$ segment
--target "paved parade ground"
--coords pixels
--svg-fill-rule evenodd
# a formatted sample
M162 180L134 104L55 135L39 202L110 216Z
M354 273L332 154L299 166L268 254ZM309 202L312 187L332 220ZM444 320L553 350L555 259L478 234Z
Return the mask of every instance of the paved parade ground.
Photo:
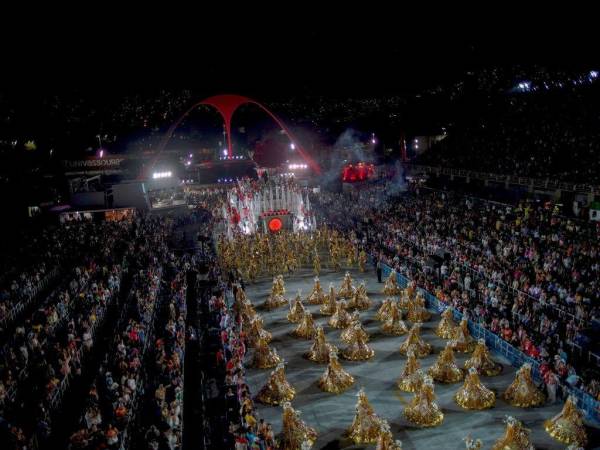
M274 335L271 344L286 361L286 376L297 392L292 404L295 409L300 410L302 419L319 433L315 448L322 449L357 448L343 434L352 421L359 388L363 386L376 413L390 423L394 438L403 441L403 450L420 449L465 449L463 438L469 434L482 440L484 449L490 448L494 441L503 435L505 427L503 421L506 415L513 415L532 431L532 441L537 449L565 449L564 445L552 439L543 429L543 421L560 411L562 404L525 410L510 406L499 397L514 378L515 369L498 355L493 353L494 358L504 365L504 371L497 377L480 377L483 383L496 392L497 400L494 409L483 411L465 411L453 401L453 394L462 386L462 382L448 385L435 383L435 393L445 416L443 423L439 427L421 429L409 424L401 413L414 394L399 391L395 383L402 370L406 358L399 353L398 349L405 336L394 337L381 334L380 323L373 318L384 297L381 293L384 284L378 284L374 271L362 274L355 270L350 270L355 285L364 280L373 306L361 313L361 320L370 335L369 345L375 350L375 357L368 361L353 362L340 359L343 367L355 377L355 384L347 391L339 395L322 392L316 385L327 365L313 363L302 356L310 347L312 341L293 338L289 333L297 326L286 321L287 306L268 312L259 308L270 292L272 280L265 278L247 286L246 293L264 319L264 328ZM285 278L286 297L293 299L300 288L303 300L311 292L314 275L307 268ZM433 333L441 317L437 313L422 328L422 338L434 347L434 353L419 361L425 370L433 364L446 342ZM313 314L316 324L324 327L328 341L343 349L346 345L339 339L341 331L327 325L328 317L320 314L317 305L305 305ZM276 434L281 430L281 407L261 405L257 402L259 416L272 423ZM254 396L267 379L270 370L248 369L246 379ZM326 271L320 277L323 289L326 293L331 281L338 290L344 274L344 270L338 272ZM455 353L458 363L461 368L470 354ZM405 320L409 328L411 323Z

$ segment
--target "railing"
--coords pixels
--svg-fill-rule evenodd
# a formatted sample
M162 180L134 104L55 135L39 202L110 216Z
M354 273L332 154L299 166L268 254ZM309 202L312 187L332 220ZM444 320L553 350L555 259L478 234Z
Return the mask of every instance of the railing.
M581 183L562 182L555 179L544 179L506 175L494 173L474 171L465 169L423 165L404 163L405 167L416 173L421 173L453 176L476 179L486 181L491 181L545 189L561 190L589 194L600 194L600 186Z
M47 287L51 280L57 277L59 273L59 267L57 266L47 273L30 294L26 295L23 299L19 300L10 310L6 316L0 322L0 330L4 330L17 319L22 312L27 308L43 289Z
M531 364L532 368L532 373L537 382L541 381L539 370L540 366L539 362L533 358L528 356L498 336L473 321L469 320L469 329L472 335L478 339L485 339L487 345L510 361L511 365L518 367L525 363ZM595 423L600 423L600 402L587 393L577 388L565 385L561 385L563 389L576 398L578 407L583 411L587 419ZM429 307L439 312L445 310L448 306L429 292L419 287L418 291L422 293ZM407 286L409 279L401 274L397 274L397 283L403 287ZM391 271L390 267L383 263L382 268L383 275L387 277ZM463 314L454 309L454 318L458 321L462 320Z

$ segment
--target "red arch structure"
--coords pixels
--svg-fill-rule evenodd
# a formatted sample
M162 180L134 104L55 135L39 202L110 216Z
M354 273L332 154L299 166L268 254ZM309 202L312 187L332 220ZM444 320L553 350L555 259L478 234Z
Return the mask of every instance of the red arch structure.
M321 173L320 167L304 150L296 141L287 127L283 124L281 120L266 107L260 103L250 98L238 95L226 94L209 97L196 103L188 109L180 116L176 122L172 124L161 140L157 154L160 154L172 136L175 130L189 113L199 106L203 105L207 105L216 109L223 118L226 132L228 157L232 155L231 129L231 123L233 115L238 108L245 104L254 104L269 115L277 124L294 144L302 157L307 163L317 174Z

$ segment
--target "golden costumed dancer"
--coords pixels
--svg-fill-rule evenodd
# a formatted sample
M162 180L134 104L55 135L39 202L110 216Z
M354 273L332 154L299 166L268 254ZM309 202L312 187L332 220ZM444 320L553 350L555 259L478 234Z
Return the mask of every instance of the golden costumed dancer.
M300 418L300 412L294 410L289 402L285 402L283 405L282 428L282 433L280 437L280 443L278 448L281 450L308 450L313 446L317 438L317 432L312 428L307 426Z
M369 336L362 324L360 320L359 312L355 310L351 316L351 321L347 328L341 333L340 338L344 343L349 344L355 341L356 337L355 336L357 333L360 334L365 342L369 342Z
M518 407L527 408L541 405L544 402L545 398L544 394L536 387L532 378L531 369L531 365L525 362L517 372L514 380L504 393L505 400L512 405Z
M331 393L340 394L351 386L354 382L354 378L343 369L338 359L337 352L332 351L329 356L329 363L324 374L319 378L318 385L323 391Z
M381 419L375 414L373 409L368 400L363 388L361 388L358 393L358 399L355 410L355 415L352 423L348 431L348 436L356 445L367 444L375 444L380 433Z
M323 304L326 298L325 294L321 286L318 276L314 278L314 283L312 291L307 299L308 304L318 305Z
M284 296L285 289L281 283L283 283L283 279L280 280L279 277L274 277L271 293L267 298L263 305L266 310L273 310L282 306L288 303L287 299Z
M346 301L341 300L336 303L336 308L335 312L328 321L328 323L331 327L339 329L343 329L349 326L351 321L350 314L346 310Z
M409 331L405 341L401 344L400 349L400 354L407 355L409 349L412 348L416 356L420 358L424 357L428 355L432 352L432 346L429 344L424 342L420 336L421 323L415 323Z
M398 336L406 334L408 332L408 328L402 319L402 314L397 302L394 301L390 303L390 307L388 311L388 317L383 323L381 328L383 333L389 335Z
M387 296L393 296L400 295L401 289L397 282L397 273L394 268L390 273L384 284L383 290L383 294Z
M362 250L359 253L358 262L359 272L364 273L366 269L367 259L366 251Z
M464 384L457 392L454 397L454 399L458 405L465 409L481 410L493 407L495 403L495 394L481 383L477 370L474 368L470 368L466 376Z
M321 305L320 310L321 314L326 315L331 315L335 313L336 309L336 300L337 298L334 287L332 283L330 283L329 292L323 304Z
M582 413L578 409L575 404L575 399L570 395L566 401L561 412L550 419L544 422L544 428L552 437L562 443L569 445L575 445L579 447L585 447L588 441L587 434L583 421Z
M349 299L352 297L354 289L352 283L353 281L351 277L349 272L346 272L343 279L339 290L337 294L339 298Z
M420 364L412 348L407 355L407 360L404 366L402 373L397 381L397 385L400 390L407 392L414 392L418 389L424 378L424 373L420 368Z
M411 297L408 294L408 290L406 289L404 290L403 290L399 296L398 306L402 309L407 310L407 312L412 303Z
M290 312L287 314L287 318L290 323L297 323L301 321L304 316L305 309L302 303L300 292L299 292L290 308Z
M236 310L240 313L243 323L246 327L250 325L253 320L258 316L252 304L247 297L245 293L242 289L238 289L236 293L236 299L235 306Z
M497 376L502 370L502 365L494 361L490 355L484 339L479 339L472 355L465 363L464 368L466 369L475 368L480 375L489 376Z
M439 337L443 339L452 339L455 326L453 319L453 313L452 308L448 307L441 314L441 319L434 333Z
M285 287L284 278L283 280L283 275L280 274L275 277L276 289L276 294L283 296L284 296L286 292Z
M388 422L381 418L381 424L379 434L376 444L376 450L402 450L402 443L399 439L394 441L390 426Z
M425 300L421 293L418 293L416 297L413 301L409 303L408 308L408 312L407 319L412 322L425 322L431 319L431 314L425 307Z
M290 385L285 376L284 362L280 362L274 371L272 371L265 385L261 388L256 397L259 402L270 405L278 405L284 402L292 400L295 396L295 389Z
M318 326L317 329L315 338L310 350L310 351L305 354L306 358L314 362L321 363L326 363L329 361L329 357L330 353L334 351L337 352L337 347L334 345L326 341L325 334L322 326Z
M266 342L259 338L256 343L253 358L251 364L252 367L262 369L272 368L282 361L277 353L276 349L271 349Z
M454 328L452 339L450 341L452 345L454 350L459 352L468 353L473 351L476 345L475 341L472 337L469 331L468 326L468 321L465 316L463 318L458 326Z
M365 283L361 282L358 288L354 289L353 293L350 300L348 304L348 309L355 309L364 310L370 308L371 302L367 294Z
M264 329L262 325L262 321L257 318L255 318L250 324L249 330L247 336L249 346L252 347L256 346L259 339L261 339L264 343L268 344L272 339L271 333Z
M320 258L317 251L315 251L313 258L313 270L314 274L318 277L320 274L321 269L321 265Z
M461 381L463 379L464 375L461 369L457 366L452 347L449 341L443 351L439 354L438 358L428 371L428 374L436 381L443 383L453 383Z
M520 421L509 415L505 420L506 424L506 428L505 435L496 441L490 450L533 450L535 449L529 438L530 430L526 429Z
M396 301L390 298L385 298L382 303L380 307L375 315L376 320L383 321L387 319L389 312L390 306L392 302Z
M369 347L363 337L359 331L356 326L355 329L356 333L354 335L355 340L346 347L342 352L342 358L353 361L364 360L371 359L374 355L374 350Z
M316 330L313 318L311 313L309 310L305 310L304 316L296 328L291 334L296 337L304 339L312 339L316 334Z
M425 376L422 383L416 391L414 397L409 405L404 410L404 415L407 420L412 423L424 427L430 427L439 425L443 421L444 415L435 400L433 379L429 376Z

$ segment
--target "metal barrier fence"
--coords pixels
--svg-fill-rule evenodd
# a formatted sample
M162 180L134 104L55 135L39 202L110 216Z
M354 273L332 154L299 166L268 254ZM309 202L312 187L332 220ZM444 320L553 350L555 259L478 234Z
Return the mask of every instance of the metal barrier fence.
M519 367L525 363L529 363L532 367L532 374L537 382L541 381L539 370L540 366L539 362L511 345L506 341L473 321L469 320L468 323L472 336L478 339L484 339L487 346L503 356L515 367ZM583 412L588 420L600 425L600 402L584 391L562 384L562 389L567 392L575 398L578 406ZM438 312L444 311L448 306L442 302L429 292L419 287L418 291L422 293L427 303L428 307ZM404 276L397 273L397 281L400 286L406 287L410 280ZM382 264L382 275L387 278L392 270L389 266ZM456 310L453 310L455 321L462 321L463 314Z

